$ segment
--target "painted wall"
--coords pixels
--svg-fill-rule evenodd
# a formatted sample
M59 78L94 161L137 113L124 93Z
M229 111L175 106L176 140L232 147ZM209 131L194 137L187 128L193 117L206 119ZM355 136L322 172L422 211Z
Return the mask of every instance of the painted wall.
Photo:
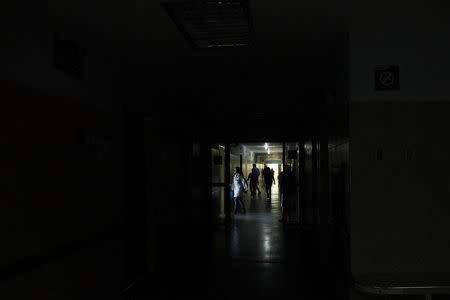
M449 123L450 103L374 103L370 104L351 104L351 111L351 231L352 241L351 245L352 267L354 274L369 272L446 272L450 267L448 256L450 249L450 236L445 229L450 226L449 218L450 210L450 180L448 174L450 163L448 156L450 150ZM383 149L383 160L376 159L377 148ZM407 159L407 151L411 151L412 156Z
M41 90L28 88L9 81L2 81L0 85L1 111L1 143L2 167L0 173L2 183L1 196L2 201L0 213L2 242L0 249L0 267L5 271L28 258L55 253L56 257L67 254L63 248L76 242L83 248L83 241L94 236L100 238L109 232L116 230L121 223L122 188L121 161L121 128L120 115L103 111L95 106L81 104L62 98L51 97ZM118 271L114 276L120 277L122 258L118 253L112 260ZM59 269L63 260L56 259L50 263ZM11 280L12 286L21 284ZM57 276L47 272L45 276ZM92 265L93 270L97 267Z
M80 237L89 232L102 231L112 224L117 224L120 206L121 169L120 142L121 137L120 119L116 116L100 111L95 108L48 97L43 92L19 87L12 88L10 83L1 85L2 111L2 180L4 184L2 191L4 241L7 246L2 248L5 254L0 256L3 265L34 253L42 247L52 247Z
M75 25L84 21L70 22L65 16L71 11L53 10L56 3L37 1L30 3L22 1L4 1L0 15L5 25L0 30L3 45L0 50L0 97L1 101L2 167L0 174L3 184L1 192L2 206L0 210L3 240L0 249L0 266L7 274L26 259L32 259L55 252L55 257L37 268L3 283L1 287L7 299L37 297L51 299L67 298L69 293L73 299L86 299L92 296L117 294L123 286L123 261L122 240L118 240L97 244L93 248L84 244L84 240L94 238L101 239L104 233L117 230L122 221L122 127L120 111L122 102L126 101L127 95L123 84L119 84L121 64L104 54L105 40L93 32L89 35ZM61 32L63 39L73 40L85 48L84 75L82 81L53 67L53 32ZM87 248L69 255L67 251L69 244ZM59 289L53 290L46 282L58 285ZM81 281L75 280L77 276L84 277Z
M22 1L6 1L3 5L1 17L5 25L0 29L3 45L0 50L0 63L2 67L0 71L0 77L32 87L46 90L49 95L75 100L80 103L97 105L105 109L119 110L121 106L119 104L125 97L123 85L119 84L121 65L120 61L106 56L107 52L103 48L107 45L106 38L92 32L88 35L80 27L83 21L69 22L69 17L63 18L69 12L61 9L51 9L54 4L37 1L30 3ZM53 63L53 32L60 32L63 39L73 40L84 48L86 52L84 64L85 72L83 81L54 68Z
M448 54L450 50L450 41L447 37L450 35L449 4L445 4L441 1L417 1L413 3L399 0L394 3L387 1L379 1L371 3L367 1L352 1L352 17L349 29L349 44L350 98L352 102L392 101L407 102L439 101L444 100L448 101L450 97L450 76L448 71L450 67L450 58ZM378 92L374 90L374 69L376 65L400 65L400 90L389 92Z
M209 250L208 238L211 228L211 213L212 207L211 194L207 195L208 187L210 183L205 175L210 173L210 153L209 144L205 143L194 147L193 138L185 136L176 129L172 131L168 130L164 123L145 121L145 130L147 166L147 201L149 210L154 211L150 214L151 222L154 226L153 236L147 235L150 246L153 239L156 243L155 252L148 255L154 255L155 270L160 276L184 276L194 278L193 274L187 275L194 267L198 269L205 267L204 260Z
M350 198L349 173L350 168L349 163L349 143L347 139L334 139L330 141L329 152L329 173L330 177L329 181L330 189L330 206L329 204L330 217L333 223L338 225L340 230L346 231L348 233L349 229L346 218L349 214L348 206Z
M449 40L450 28L448 3L441 1L417 1L413 3L404 1L388 2L351 1L352 18L349 28L349 66L351 181L350 221L351 231L351 262L353 275L370 272L433 272L449 270L448 255L450 244L450 236L442 230L450 225L448 218L450 207L447 201L450 197L449 180L447 175L450 125L448 119L450 111ZM376 65L400 65L400 89L396 91L374 91L374 69ZM376 160L377 147L383 150L383 160ZM413 154L407 160L407 152Z

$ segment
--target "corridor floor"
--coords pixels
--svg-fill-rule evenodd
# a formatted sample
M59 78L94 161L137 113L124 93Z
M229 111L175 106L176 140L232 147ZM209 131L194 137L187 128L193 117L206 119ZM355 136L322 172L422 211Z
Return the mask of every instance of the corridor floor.
M211 299L286 299L290 296L299 295L299 291L305 295L311 295L313 287L313 275L308 261L313 259L313 252L307 253L305 251L311 250L312 244L307 247L301 247L305 243L310 242L310 234L299 229L294 229L283 231L282 224L279 220L281 212L279 199L274 187L271 201L267 201L264 192L252 200L247 194L244 200L247 210L246 215L240 214L235 215L229 232L216 235L216 247L213 267L214 273L220 275L210 279L209 284L209 295ZM309 256L309 260L303 259Z
M160 296L156 299L174 299L174 295L182 294L182 297L176 295L175 299L289 299L293 298L302 299L333 299L335 282L329 271L319 267L318 258L317 242L312 231L299 228L292 228L284 231L280 219L280 203L274 186L274 193L271 201L267 201L264 192L252 200L248 194L243 198L247 209L247 214L236 214L229 229L216 230L209 257L202 259L206 266L202 270L200 260L193 265L198 270L187 270L168 274L165 280L166 284L156 284L159 291L153 290ZM153 299L156 293L150 293Z

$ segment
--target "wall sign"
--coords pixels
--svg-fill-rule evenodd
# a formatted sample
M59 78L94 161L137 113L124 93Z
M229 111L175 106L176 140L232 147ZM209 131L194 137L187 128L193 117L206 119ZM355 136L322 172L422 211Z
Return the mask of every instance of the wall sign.
M376 66L374 74L375 88L376 91L399 90L399 65L380 65Z

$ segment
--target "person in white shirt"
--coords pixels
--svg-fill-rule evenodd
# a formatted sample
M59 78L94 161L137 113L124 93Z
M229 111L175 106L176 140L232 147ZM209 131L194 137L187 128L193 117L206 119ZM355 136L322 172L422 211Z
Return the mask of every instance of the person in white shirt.
M242 169L239 167L235 167L234 169L234 173L232 185L231 190L233 191L234 203L234 214L238 213L237 212L238 204L240 205L243 210L245 216L246 212L245 206L243 202L243 193L247 193L248 189L247 183L242 173Z

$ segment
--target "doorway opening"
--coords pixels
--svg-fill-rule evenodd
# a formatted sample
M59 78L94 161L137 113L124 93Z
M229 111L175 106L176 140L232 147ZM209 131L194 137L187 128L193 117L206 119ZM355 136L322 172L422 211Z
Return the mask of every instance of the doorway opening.
M280 262L286 260L286 236L282 234L288 225L300 225L300 192L301 174L300 167L305 165L299 162L302 153L300 145L305 146L299 142L286 142L265 141L261 142L219 143L211 145L212 211L214 225L225 225L229 230L223 235L225 248L217 252L225 251L235 260L270 262ZM236 168L241 168L243 176L247 182L249 192L242 194L243 206L234 195L233 182ZM289 193L287 193L284 184L287 182L283 180L287 175L291 176Z
M300 178L301 172L300 167L304 165L300 163L302 150L299 142L243 142L239 143L216 143L211 145L211 178L212 212L213 224L218 225L232 224L234 220L243 218L243 207L239 206L235 214L234 208L235 204L231 192L235 168L240 167L248 186L248 192L243 195L243 202L247 213L245 217L250 218L254 215L269 214L286 224L300 224L301 220L300 203ZM281 181L286 166L292 177L290 193L283 195ZM285 201L289 201L289 206L287 210L281 210ZM254 173L258 173L255 183Z
M233 176L234 167L240 167L247 182L249 191L243 197L244 203L250 213L249 217L255 213L279 213L279 193L278 176L282 171L283 165L282 156L283 152L282 143L271 143L265 142L263 143L239 143L230 145L230 171L231 180ZM238 213L232 215L232 219L243 217Z

